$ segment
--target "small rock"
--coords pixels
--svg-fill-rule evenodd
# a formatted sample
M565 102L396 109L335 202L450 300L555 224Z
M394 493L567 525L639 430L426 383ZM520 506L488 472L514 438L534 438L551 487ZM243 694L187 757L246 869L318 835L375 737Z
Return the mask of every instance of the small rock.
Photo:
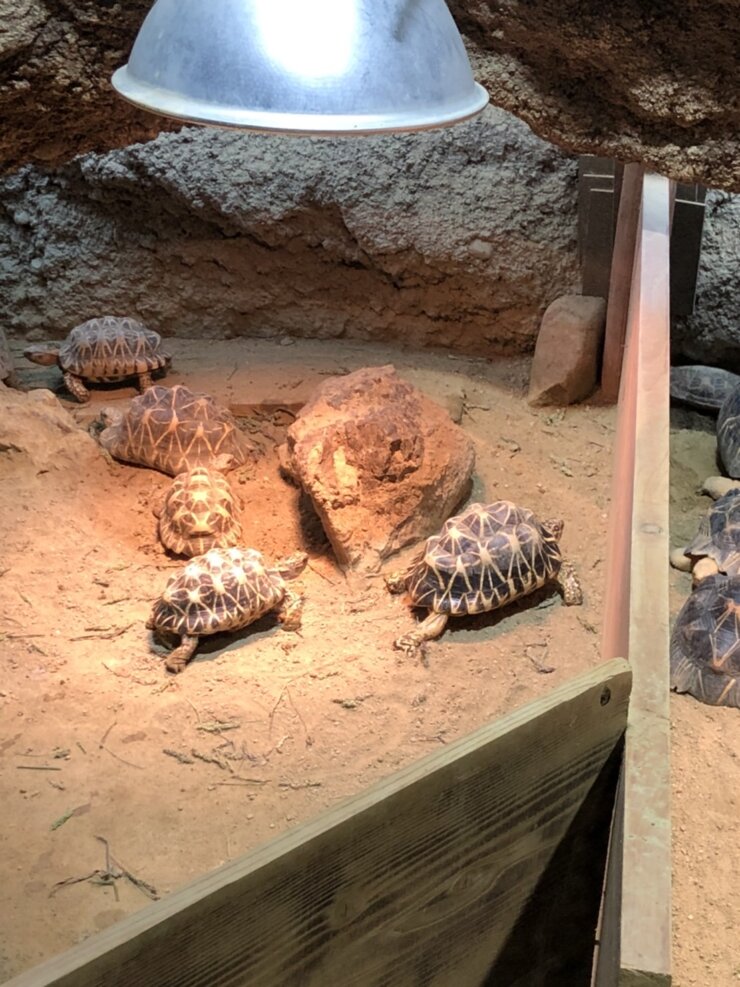
M493 254L493 245L478 238L476 238L469 244L469 251L472 256L482 260L487 260L491 258Z
M30 462L37 470L58 469L73 463L76 469L83 472L101 469L103 458L98 446L87 432L80 428L51 391L43 389L34 389L27 393L0 386L0 472L10 473L14 466L22 467Z
M532 405L568 405L584 399L594 390L597 381L600 351L604 332L606 307L605 299L589 296L567 295L555 300L548 308L543 317L538 336L531 370L528 402Z

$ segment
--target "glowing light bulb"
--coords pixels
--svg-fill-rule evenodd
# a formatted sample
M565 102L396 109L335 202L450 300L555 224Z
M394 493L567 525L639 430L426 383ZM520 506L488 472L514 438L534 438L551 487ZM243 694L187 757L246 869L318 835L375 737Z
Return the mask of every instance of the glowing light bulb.
M311 4L304 0L263 0L255 5L255 16L263 47L272 61L291 74L308 79L318 79L340 75L347 69L354 49L357 26L357 4L342 0L312 0Z

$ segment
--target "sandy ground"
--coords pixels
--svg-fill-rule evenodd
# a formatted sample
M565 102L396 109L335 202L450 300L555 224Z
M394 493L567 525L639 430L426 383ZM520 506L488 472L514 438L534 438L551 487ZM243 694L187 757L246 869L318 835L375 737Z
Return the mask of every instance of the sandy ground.
M257 466L232 474L243 503L244 542L274 557L305 547L311 560L300 581L307 600L301 636L284 631L267 618L245 632L208 639L181 677L168 676L143 622L174 565L157 544L152 505L171 480L153 471L113 463L86 477L73 467L42 473L14 469L12 482L0 482L0 504L6 536L0 569L0 622L3 676L0 691L0 798L6 809L0 840L4 877L0 890L0 981L147 905L146 887L121 879L111 888L90 880L59 886L105 867L104 837L122 867L162 895L321 811L412 760L597 664L614 410L586 405L564 411L531 410L524 401L528 368L525 360L494 362L341 343L232 341L200 345L180 340L168 383L185 382L228 403L264 403L270 412L245 424L265 452ZM429 650L429 668L403 658L391 648L393 639L416 619L402 598L388 595L380 579L346 580L335 566L322 532L298 510L298 492L280 478L275 450L292 416L275 408L298 405L326 375L389 362L432 397L463 409L462 423L476 442L477 464L473 498L512 498L543 515L565 518L564 550L576 563L585 591L584 607L565 608L553 589L498 614L458 620ZM105 405L127 400L135 393L131 388L105 388L84 408L62 398L83 426ZM23 370L25 385L55 385L59 380L56 367Z
M674 982L677 987L725 987L740 982L740 953L736 932L740 919L740 899L737 892L736 855L740 830L740 719L739 710L705 706L689 696L673 695L671 704L673 803L673 943ZM671 454L671 529L674 546L685 544L695 533L700 519L712 501L698 491L705 476L718 474L714 422L710 417L674 408L672 416ZM690 591L691 576L671 569L671 611L674 618Z

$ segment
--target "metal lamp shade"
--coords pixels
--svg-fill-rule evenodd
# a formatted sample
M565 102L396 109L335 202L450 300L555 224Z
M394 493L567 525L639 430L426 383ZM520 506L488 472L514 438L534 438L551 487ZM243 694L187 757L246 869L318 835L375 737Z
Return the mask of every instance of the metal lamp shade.
M112 81L117 91L130 102L156 113L196 123L264 131L339 135L422 129L450 125L478 114L489 100L484 88L474 82L463 43L444 0L156 0L139 31L128 64L115 72Z

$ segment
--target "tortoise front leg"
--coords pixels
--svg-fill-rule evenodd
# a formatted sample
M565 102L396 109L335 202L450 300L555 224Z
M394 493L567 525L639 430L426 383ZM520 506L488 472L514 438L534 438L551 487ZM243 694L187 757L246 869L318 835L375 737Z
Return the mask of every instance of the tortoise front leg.
M175 674L182 672L194 653L198 643L198 637L182 635L180 645L171 652L167 657L165 663L166 669Z
M150 372L145 372L137 375L138 377L138 388L141 393L153 385L152 377Z
M303 605L304 603L302 596L286 589L286 591L277 614L278 619L286 630L295 631L299 630L301 626Z
M90 394L82 382L81 378L68 371L64 371L63 374L64 383L68 391L81 403L87 403L90 399Z
M418 624L415 630L400 637L394 641L394 648L404 651L408 657L424 657L423 645L425 641L439 637L445 629L449 614L432 612L425 620Z
M568 560L562 560L560 571L557 578L557 582L563 597L563 601L566 606L581 605L583 602L583 592L573 564Z

